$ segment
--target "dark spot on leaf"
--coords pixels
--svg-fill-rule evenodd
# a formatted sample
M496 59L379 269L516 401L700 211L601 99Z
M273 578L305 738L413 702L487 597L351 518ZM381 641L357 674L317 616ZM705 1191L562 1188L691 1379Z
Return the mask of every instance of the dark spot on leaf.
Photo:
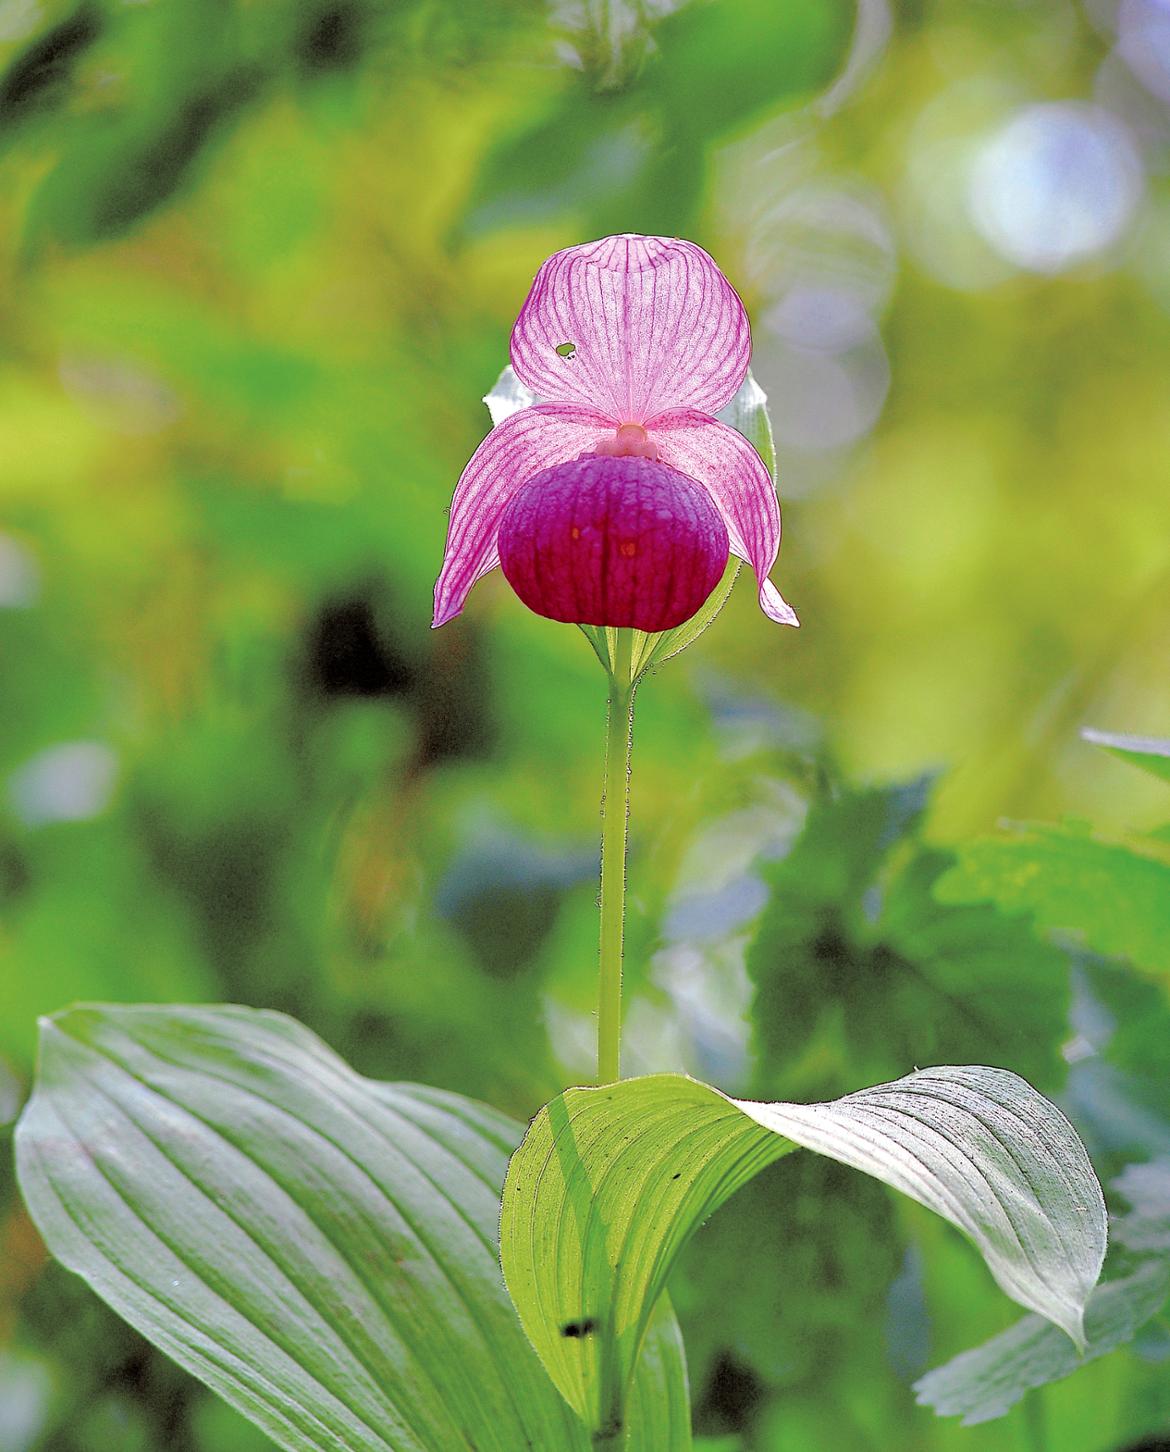
M568 359L572 357L576 351L576 347L575 343L569 342L564 342L556 346L555 351L560 357Z
M595 1446L601 1446L615 1443L623 1430L623 1422L620 1415L614 1414L595 1432L592 1439Z
M676 1180L680 1178L681 1172L677 1172L672 1176L672 1180Z
M569 1321L562 1326L561 1333L563 1337L571 1339L579 1339L593 1334L597 1328L597 1321L590 1316L579 1321Z

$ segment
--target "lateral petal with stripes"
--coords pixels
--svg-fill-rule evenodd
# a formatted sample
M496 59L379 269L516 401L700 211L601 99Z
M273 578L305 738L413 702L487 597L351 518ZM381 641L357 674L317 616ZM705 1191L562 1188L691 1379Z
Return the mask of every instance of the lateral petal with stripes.
M781 537L780 510L764 461L745 437L723 422L695 410L672 411L654 418L652 425L660 459L703 484L715 503L728 529L731 552L751 565L757 577L760 605L766 615L779 623L799 625L798 617L768 578L777 556Z
M486 436L463 471L453 498L442 569L435 586L433 627L437 628L459 614L474 583L499 564L498 539L501 515L526 481L549 466L587 451L609 427L605 419L588 408L570 404L542 403L513 414Z

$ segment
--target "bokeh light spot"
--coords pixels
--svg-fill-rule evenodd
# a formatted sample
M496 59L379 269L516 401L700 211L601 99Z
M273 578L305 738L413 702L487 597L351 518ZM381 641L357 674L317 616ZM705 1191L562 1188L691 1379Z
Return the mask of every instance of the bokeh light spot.
M1104 251L1121 238L1132 220L1143 190L1143 168L1127 127L1110 112L1090 104L1063 102L1026 106L985 143L974 162L968 190L968 202L975 225L995 250L1021 268L1040 273L1057 273Z
M113 793L117 772L117 758L107 746L94 741L75 741L48 748L30 759L10 777L8 792L10 803L17 816L28 826L42 826L50 823L89 820L104 811Z

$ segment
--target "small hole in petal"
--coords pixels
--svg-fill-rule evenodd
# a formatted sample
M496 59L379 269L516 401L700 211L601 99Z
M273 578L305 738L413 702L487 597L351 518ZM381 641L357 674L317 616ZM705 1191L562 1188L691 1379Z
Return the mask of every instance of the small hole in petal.
M556 346L555 351L561 358L571 358L574 354L576 350L576 345L572 342L564 342Z

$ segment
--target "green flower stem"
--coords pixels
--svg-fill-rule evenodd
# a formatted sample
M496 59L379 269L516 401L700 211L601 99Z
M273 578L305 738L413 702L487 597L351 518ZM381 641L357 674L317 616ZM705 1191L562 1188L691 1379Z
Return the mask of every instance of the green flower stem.
M617 629L610 680L602 820L600 908L600 960L598 1014L598 1084L611 1083L620 1078L621 1005L627 851L630 759L635 682L632 667L633 633Z

